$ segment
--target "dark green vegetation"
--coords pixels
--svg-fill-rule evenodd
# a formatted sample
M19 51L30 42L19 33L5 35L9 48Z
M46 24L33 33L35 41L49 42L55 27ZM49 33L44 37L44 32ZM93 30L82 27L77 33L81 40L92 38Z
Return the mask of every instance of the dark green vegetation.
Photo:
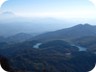
M96 27L87 24L83 25L79 25L69 28L52 32L46 33L33 37L32 36L29 40L29 36L28 39L20 42L20 41L15 42L12 43L4 41L1 41L0 46L0 55L6 58L7 58L10 68L13 72L15 71L16 72L87 72L91 70L94 66L96 61L96 39L95 34L96 36L95 30ZM80 51L78 47L79 46L81 46L86 48L88 50L84 51ZM34 48L34 44L35 45L39 43L42 43L37 47L39 48ZM9 39L11 40L16 39L16 36L15 36L11 38ZM1 39L3 39L2 37ZM24 39L26 39L25 37Z

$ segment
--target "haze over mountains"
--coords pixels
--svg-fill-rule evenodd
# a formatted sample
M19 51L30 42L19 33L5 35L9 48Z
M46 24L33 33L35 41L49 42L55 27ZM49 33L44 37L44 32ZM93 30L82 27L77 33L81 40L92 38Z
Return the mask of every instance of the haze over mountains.
M0 20L9 19L11 19L15 17L16 15L14 13L10 12L2 12L0 15Z
M61 39L68 40L74 39L86 36L96 36L96 26L88 25L90 24L86 24L82 25L84 24L80 24L72 27L59 30L45 33L42 34L33 38L34 40L36 40L34 39L43 41L50 40L60 39L63 40Z
M0 36L9 36L19 33L30 33L34 34L37 33L35 34L39 33L40 34L41 33L53 31L66 28L76 25L78 24L76 23L81 23L82 22L83 24L83 21L79 22L81 21L78 21L78 19L63 19L65 20L60 19L50 18L51 17L47 18L33 18L21 17L11 12L4 12L0 14Z
M64 27L63 26L63 24L67 22L66 21L60 20L49 18L34 18L36 19L23 17L18 16L11 12L5 12L1 14L0 17L0 36L8 36L13 35L19 33L23 33L21 32L26 33L41 33L49 31L56 30L62 28L66 27L67 25L66 23Z
M34 35L29 34L25 33L20 33L7 37L2 37L1 35L0 39L0 43L1 42L14 43L23 42L33 37Z
M68 28L60 29L55 31L51 31L43 33L33 33L29 32L31 33L25 33L27 32L23 33L24 32L19 33L6 37L0 36L0 42L5 41L6 41L10 43L11 42L20 42L28 40L36 40L43 41L58 40L64 40L68 41L83 37L90 36L96 36L96 26L95 26L88 24L78 24L78 25ZM10 33L12 32L7 32ZM7 29L6 31L8 31Z

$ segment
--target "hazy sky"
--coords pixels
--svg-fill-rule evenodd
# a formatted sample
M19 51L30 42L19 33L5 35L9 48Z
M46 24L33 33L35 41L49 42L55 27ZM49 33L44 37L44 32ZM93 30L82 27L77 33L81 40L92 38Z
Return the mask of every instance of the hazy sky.
M63 18L94 18L96 16L95 12L96 14L96 7L88 0L8 0L8 1L4 3L1 9L3 11L8 11L13 12L18 15L22 16L33 17L48 17Z
M11 21L8 15L8 21L7 19L3 21L3 16L5 19L6 15L5 13L5 17L2 15L0 16L1 18L1 22L6 22L4 23L11 22L15 22L13 23L9 23L5 25L5 24L0 23L1 24L0 27L0 34L2 35L15 34L13 33L26 32L31 33L32 31L37 33L38 32L52 31L55 30L62 29L66 27L68 27L79 24L87 23L91 24L96 25L96 5L95 5L91 2L88 0L8 0L1 6L0 13L5 12L6 14L6 10L8 14L8 12L12 12L16 14L16 15L23 16L24 16L24 19L21 17L20 18L16 16L16 18L13 18L12 17ZM23 22L25 23L16 23L17 21ZM33 17L33 21L32 18L29 18L27 19L26 17ZM30 25L29 21L33 22ZM28 23L26 23L27 21L28 20ZM14 17L14 15L12 16Z

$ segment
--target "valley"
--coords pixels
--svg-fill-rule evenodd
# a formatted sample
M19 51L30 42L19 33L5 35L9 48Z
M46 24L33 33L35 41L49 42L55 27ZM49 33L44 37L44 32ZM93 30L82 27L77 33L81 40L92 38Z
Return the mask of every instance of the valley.
M95 46L96 38L95 40L96 35L95 30L96 32L96 27L88 24L82 25L81 24L76 26L75 26L65 29L54 31L37 35L36 36L32 36L29 34L22 33L12 36L8 37L8 39L4 40L2 39L5 39L1 37L0 42L0 55L6 58L7 58L8 62L10 65L11 70L18 72L82 72L80 71L84 72L89 71L93 68L96 61L96 44Z

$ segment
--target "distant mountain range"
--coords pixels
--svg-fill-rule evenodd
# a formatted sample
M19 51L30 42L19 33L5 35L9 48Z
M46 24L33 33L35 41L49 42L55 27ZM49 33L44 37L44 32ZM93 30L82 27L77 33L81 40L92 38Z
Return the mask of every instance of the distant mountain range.
M88 25L90 24L86 24L82 25L84 24L80 24L72 27L59 30L45 33L37 36L33 37L33 40L39 40L43 41L54 40L62 39L66 40L70 40L82 37L87 36L96 36L96 26Z
M48 17L46 18L32 18L19 16L15 14L12 12L2 12L0 15L0 36L8 36L13 35L19 33L23 33L21 32L26 33L42 33L46 32L53 31L65 28L76 24L76 22L73 22L72 20L72 22L68 20L61 20L53 18Z
M18 33L14 35L4 38L3 36L0 36L0 42L4 41L9 42L14 42L12 43L17 42L22 42L28 40L35 40L42 41L43 43L43 41L58 40L63 40L61 39L68 41L69 41L79 38L89 36L96 36L96 26L88 25L90 24L86 24L82 25L84 24L80 24L72 27L59 30L55 31L52 31L41 34L40 33L36 34L32 33L34 34L22 33Z
M8 18L8 20L16 17L16 15L14 13L10 12L2 12L0 15L0 21L5 20L7 20Z
M23 42L33 37L34 35L29 34L25 33L20 33L16 34L12 36L6 37L2 37L1 35L0 39L0 43L1 42L14 43Z
M34 34L22 33L18 33L14 35L7 37L0 36L0 42L15 43L27 41L35 41L33 40L41 42L47 41L58 40L62 40L72 42L73 40L73 43L77 43L81 45L82 46L90 46L88 45L89 43L93 43L96 44L94 42L96 38L96 26L93 26L89 24L81 24L68 28L62 29L54 31L47 32L42 34ZM86 43L83 43L84 42ZM87 43L88 41L88 44Z

